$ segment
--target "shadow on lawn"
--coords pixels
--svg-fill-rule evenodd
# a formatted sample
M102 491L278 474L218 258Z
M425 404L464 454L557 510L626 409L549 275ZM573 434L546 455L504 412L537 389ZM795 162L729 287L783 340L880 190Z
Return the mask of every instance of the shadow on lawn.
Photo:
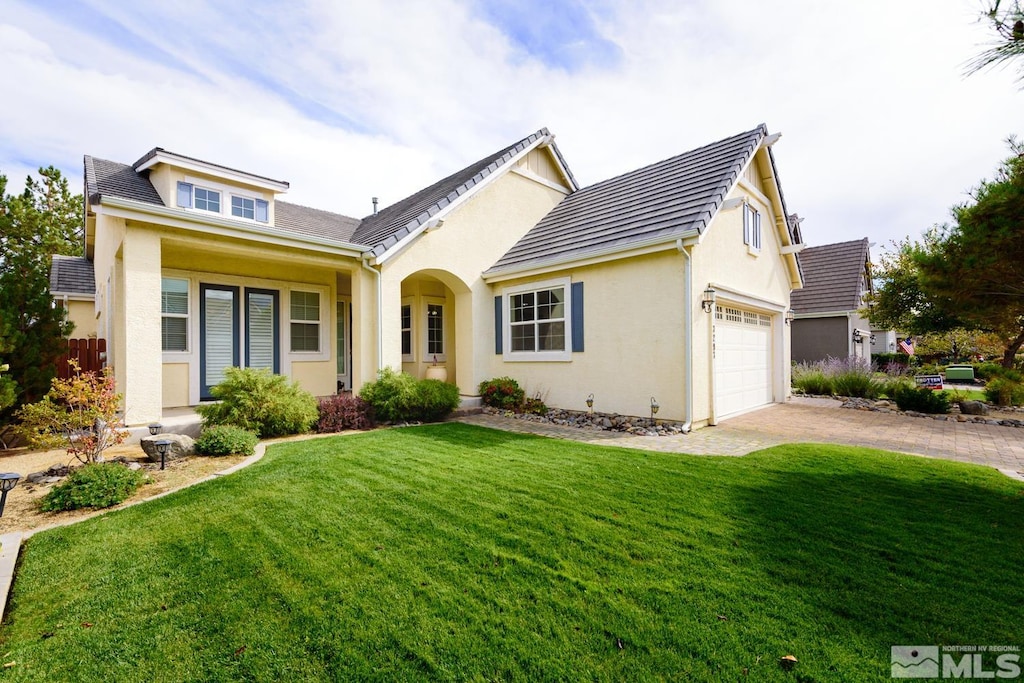
M1020 624L1024 623L1024 593L1018 571L1024 559L1024 489L984 469L887 454L863 453L864 462L844 458L833 473L822 473L822 459L804 468L799 458L776 465L769 457L763 460L764 474L759 485L737 485L734 511L742 530L735 540L766 590L779 596L779 604L792 606L791 616L809 624L826 650L829 642L861 642L867 656L888 658L889 646L904 644L954 644L1021 645ZM806 446L804 463L813 462L815 446Z
M532 440L546 438L541 436L498 430L455 422L446 422L403 428L403 435L410 436L414 438L445 443L461 448L488 449L517 444Z

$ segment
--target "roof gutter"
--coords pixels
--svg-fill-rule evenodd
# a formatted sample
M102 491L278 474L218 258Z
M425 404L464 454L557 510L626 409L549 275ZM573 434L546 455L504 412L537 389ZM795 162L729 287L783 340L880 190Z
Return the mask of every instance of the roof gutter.
M682 238L678 238L675 243L678 251L684 255L684 356L685 374L683 390L684 394L684 422L680 429L684 433L688 433L692 430L693 414L693 363L692 359L693 351L692 270L692 258Z
M579 267L608 261L678 248L679 243L690 244L700 236L699 230L691 229L681 233L669 236L661 236L624 245L615 245L581 253L575 253L543 261L535 261L489 270L482 275L485 282L491 283L539 274L571 265Z
M356 258L361 257L367 250L367 246L292 233L268 227L252 226L242 221L225 219L217 216L205 216L174 208L115 197L100 196L100 207L115 209L104 213L125 218L138 218L137 214L160 217L171 227L217 235L257 241L279 245L313 250L331 254Z

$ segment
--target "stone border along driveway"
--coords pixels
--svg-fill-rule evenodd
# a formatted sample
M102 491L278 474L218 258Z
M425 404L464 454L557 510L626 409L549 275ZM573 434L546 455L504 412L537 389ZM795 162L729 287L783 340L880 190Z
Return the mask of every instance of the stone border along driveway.
M795 397L791 401L774 405L725 420L716 426L701 428L686 435L670 436L635 436L624 433L592 430L521 420L486 414L461 417L458 421L512 431L536 434L585 442L675 453L742 456L754 451L786 443L810 442L840 444L875 448L994 467L1008 476L1024 481L1024 430L1012 427L964 422L939 421L865 410L843 409L839 400Z

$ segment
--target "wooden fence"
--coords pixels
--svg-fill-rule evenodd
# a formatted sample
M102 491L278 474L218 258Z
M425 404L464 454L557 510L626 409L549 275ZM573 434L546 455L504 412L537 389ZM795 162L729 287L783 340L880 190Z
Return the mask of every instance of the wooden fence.
M58 376L62 379L68 379L71 375L70 360L76 360L81 371L100 371L105 367L106 353L106 340L102 339L88 338L90 339L68 339L68 352L60 358L57 363Z

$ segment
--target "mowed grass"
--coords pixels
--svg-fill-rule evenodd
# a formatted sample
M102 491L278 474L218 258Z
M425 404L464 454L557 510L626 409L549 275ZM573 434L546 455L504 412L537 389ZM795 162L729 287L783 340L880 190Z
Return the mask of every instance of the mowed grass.
M781 446L742 458L693 457L586 445L447 424L275 445L260 464L166 498L32 537L24 547L2 633L2 679L90 681L293 680L647 680L872 681L888 679L892 644L1023 645L1024 486L988 469L877 451L818 445ZM782 671L777 660L788 653L800 660L793 672Z

